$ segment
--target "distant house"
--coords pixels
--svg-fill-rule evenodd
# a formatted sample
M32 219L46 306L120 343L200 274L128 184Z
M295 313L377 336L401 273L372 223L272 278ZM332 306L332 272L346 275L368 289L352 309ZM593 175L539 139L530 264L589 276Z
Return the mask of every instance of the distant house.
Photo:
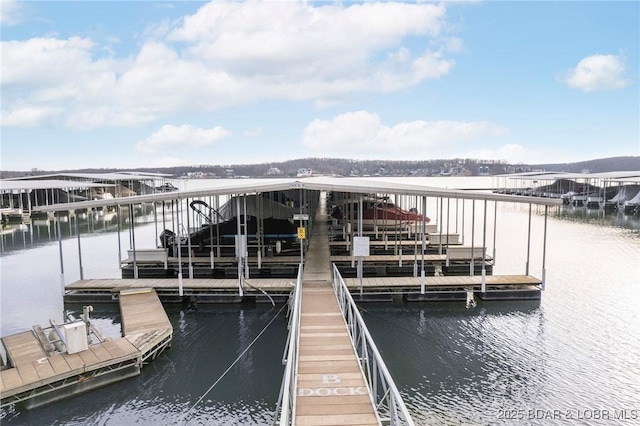
M313 173L312 169L308 168L299 168L297 172L297 177L308 177L312 175Z
M279 168L275 167L271 167L267 172L267 175L270 176L282 175L283 173Z

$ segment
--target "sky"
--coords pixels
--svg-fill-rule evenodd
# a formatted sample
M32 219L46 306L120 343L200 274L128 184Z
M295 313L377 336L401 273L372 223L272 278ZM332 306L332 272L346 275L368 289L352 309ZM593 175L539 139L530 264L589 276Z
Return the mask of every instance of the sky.
M640 155L640 1L447 1L443 2L265 1L46 1L25 2L1 0L0 170L161 167L185 165L224 165L273 162L312 157L343 158L361 160L422 160L460 158L501 160L511 163L565 163L615 156Z

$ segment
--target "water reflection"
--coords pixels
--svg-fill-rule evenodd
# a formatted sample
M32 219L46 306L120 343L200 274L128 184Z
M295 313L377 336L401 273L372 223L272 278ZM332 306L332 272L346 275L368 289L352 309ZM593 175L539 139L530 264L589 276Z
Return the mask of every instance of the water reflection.
M630 229L640 230L640 215L636 215L626 214L621 211L606 211L603 209L591 209L586 207L576 206L560 206L555 212L554 217L561 220L577 221L578 222L595 224L601 226L605 226L618 227Z
M55 218L31 220L25 223L9 224L2 225L2 231L0 235L0 248L3 255L8 254L16 250L29 249L56 242L59 232L63 240L76 237L79 233L83 236L102 233L130 232L130 219L127 211L123 210L120 215L114 210L108 209L79 212L75 214L63 214ZM135 226L155 222L156 216L152 205L145 205L144 207L135 209Z
M480 303L477 309L467 310L462 303L434 303L417 306L413 304L398 306L364 306L363 315L397 384L399 384L414 418L420 424L444 424L461 423L486 424L499 409L535 399L536 387L531 384L545 382L544 367L544 314L538 302L507 302L503 303ZM478 410L478 400L482 400L482 410Z

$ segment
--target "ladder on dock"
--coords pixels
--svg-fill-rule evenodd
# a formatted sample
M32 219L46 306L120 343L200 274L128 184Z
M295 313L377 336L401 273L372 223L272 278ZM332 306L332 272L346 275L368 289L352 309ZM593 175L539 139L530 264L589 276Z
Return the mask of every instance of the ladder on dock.
M332 272L329 256L329 239L325 212L326 198L323 192L311 237L304 268L300 268L295 289L290 298L289 340L283 362L286 365L275 422L281 425L302 424L306 425L337 424L364 425L397 424L414 425L356 306L336 268Z

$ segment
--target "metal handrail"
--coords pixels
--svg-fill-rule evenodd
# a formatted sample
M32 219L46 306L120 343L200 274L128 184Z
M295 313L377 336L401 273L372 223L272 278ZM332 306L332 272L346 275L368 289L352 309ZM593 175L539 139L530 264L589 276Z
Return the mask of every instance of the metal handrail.
M344 281L336 265L333 264L332 284L341 310L346 322L348 331L357 354L360 365L366 379L372 401L383 424L396 425L406 425L413 426L414 424L398 390L384 362Z
M303 265L300 264L295 287L289 297L289 332L282 361L285 368L273 425L277 424L282 426L295 424L295 398L297 393L298 355L301 303L301 299L303 275Z

